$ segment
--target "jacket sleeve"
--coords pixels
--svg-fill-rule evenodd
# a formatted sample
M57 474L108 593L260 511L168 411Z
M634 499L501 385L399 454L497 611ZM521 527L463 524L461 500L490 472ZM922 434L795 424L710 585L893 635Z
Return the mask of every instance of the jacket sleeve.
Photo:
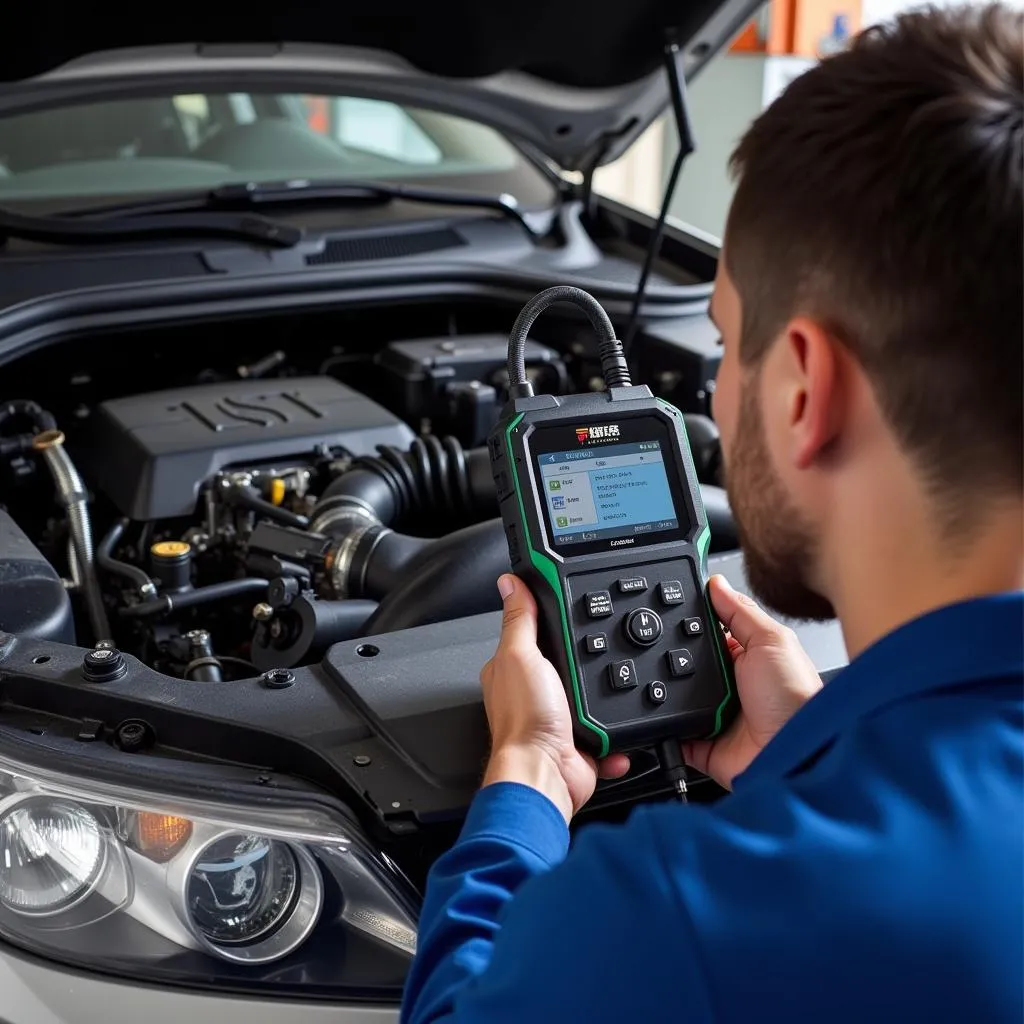
M567 1020L616 1021L658 1019L673 1007L673 1019L689 1024L713 1019L694 951L694 936L666 872L662 868L650 824L644 814L636 812L626 826L585 828L567 858L568 832L559 812L546 798L525 786L504 783L483 789L475 798L458 843L433 866L420 925L418 951L408 980L401 1018L403 1024L564 1024Z

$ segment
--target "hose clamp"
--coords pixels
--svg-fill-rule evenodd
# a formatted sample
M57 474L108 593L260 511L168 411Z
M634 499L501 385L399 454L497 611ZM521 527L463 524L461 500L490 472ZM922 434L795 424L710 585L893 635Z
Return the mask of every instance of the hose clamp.
M375 524L351 530L329 549L326 559L331 587L336 599L345 599L354 595L355 588L351 586L349 576L357 548L365 535L376 528Z
M382 524L374 509L356 499L346 498L337 504L333 504L315 514L308 527L309 532L319 534L337 534L345 530L349 531Z

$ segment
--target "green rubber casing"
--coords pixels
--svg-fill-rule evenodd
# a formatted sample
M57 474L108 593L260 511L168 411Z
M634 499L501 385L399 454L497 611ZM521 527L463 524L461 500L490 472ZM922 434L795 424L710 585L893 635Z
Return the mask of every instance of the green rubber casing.
M539 606L539 644L562 678L573 716L576 746L595 756L645 747L667 738L686 740L716 736L730 723L737 709L735 682L722 628L711 606L707 590L710 533L681 412L653 396L647 386L632 386L591 394L563 396L542 395L510 401L489 439L489 451L513 571L527 583ZM548 528L536 458L544 437L583 436L573 431L593 428L659 438L679 526L665 542L619 547L606 540L580 545L584 553L557 552ZM662 625L658 641L641 647L626 632L625 621L634 612ZM592 617L594 594L610 597L601 618Z

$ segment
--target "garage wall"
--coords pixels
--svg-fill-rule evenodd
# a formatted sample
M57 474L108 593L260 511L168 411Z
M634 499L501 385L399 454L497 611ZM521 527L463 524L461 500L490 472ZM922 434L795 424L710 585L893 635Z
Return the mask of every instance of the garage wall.
M720 238L733 192L727 173L727 158L747 126L784 87L789 80L811 66L812 61L799 57L771 57L754 53L729 53L720 55L707 66L692 85L689 98L697 149L685 166L669 215ZM660 206L662 194L676 149L676 134L669 118L663 118L626 155L610 167L602 169L595 180L597 190L653 214ZM864 25L874 24L919 5L902 0L861 0ZM1012 6L1024 9L1024 0L1005 0ZM951 5L958 0L934 0L939 4Z

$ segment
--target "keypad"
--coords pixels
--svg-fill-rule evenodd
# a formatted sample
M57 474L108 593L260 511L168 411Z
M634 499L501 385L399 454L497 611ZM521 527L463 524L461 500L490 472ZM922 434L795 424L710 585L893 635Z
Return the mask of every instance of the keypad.
M712 713L720 704L723 692L712 638L706 634L718 625L705 614L706 604L692 559L686 555L667 562L640 563L632 571L594 570L569 576L567 582L576 648L576 668L589 716L606 725L638 728L651 717ZM600 631L593 629L593 620L601 620Z

